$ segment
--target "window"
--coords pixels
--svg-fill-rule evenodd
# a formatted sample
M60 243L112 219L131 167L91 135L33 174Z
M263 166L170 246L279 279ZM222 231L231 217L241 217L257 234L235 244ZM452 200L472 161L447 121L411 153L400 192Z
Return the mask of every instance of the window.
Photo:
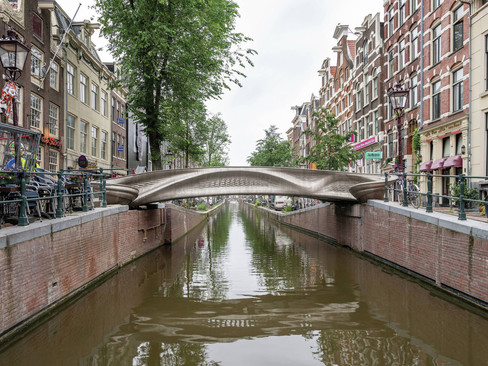
M373 72L372 92L372 99L374 100L378 95L378 69L374 69Z
M432 118L433 120L441 118L440 117L441 112L440 103L440 81L437 81L432 84Z
M82 153L86 153L87 151L87 132L88 124L85 122L84 121L80 121L80 150Z
M419 88L418 81L418 77L415 73L415 75L411 76L410 83L410 93L411 101L410 105L412 109L413 108L417 105L418 101L418 95L419 97L418 88Z
M58 66L56 63L52 63L50 71L49 79L50 87L57 90L58 88Z
M366 105L370 103L370 93L369 82L369 78L368 74L366 74L364 75L365 85L364 89L365 95L365 99L364 104Z
M369 49L369 45L368 41L365 41L363 47L363 61L364 65L366 65L368 61Z
M393 35L394 21L393 8L391 8L388 12L388 37L390 37Z
M463 47L463 6L460 6L454 11L453 16L453 22L454 20L453 29L453 51L456 51Z
M378 111L375 111L374 114L374 135L377 135L379 132L379 115Z
M450 155L450 137L446 137L442 139L443 149L443 153L442 157L449 157Z
M393 75L394 67L393 69L394 51L392 50L390 50L388 54L388 72L389 72L388 76L391 78Z
M405 39L404 39L400 41L399 48L399 70L403 69L405 65L405 51L406 53L405 44Z
M432 64L436 64L441 61L440 60L441 56L441 26L439 23L432 31L432 40L433 38L432 47Z
M43 147L39 146L38 145L38 149L36 157L36 163L37 165L38 163L39 167L43 167L43 162L42 164L44 152L43 151Z
M362 92L360 86L360 84L357 85L356 98L356 110L358 110L362 108Z
M103 116L107 116L107 94L106 92L102 90L101 93L101 112Z
M75 70L73 66L72 65L68 63L67 66L67 90L69 94L74 95L75 74Z
M393 155L393 133L389 133L388 136L388 157L390 157L390 159Z
M453 90L453 111L455 112L461 110L463 107L463 72L462 68L459 69L453 72L453 78L452 82L453 82L452 86Z
M55 136L59 135L58 134L58 126L59 112L59 108L53 104L49 104L49 131L50 135Z
M488 90L488 35L485 35L485 85L485 90Z
M32 46L31 51L31 74L39 78L43 77L42 76L41 71L43 59L43 54L39 50Z
M67 121L66 125L67 129L66 134L66 147L69 149L75 149L74 143L75 137L75 119L76 118L71 115L67 115Z
M365 132L364 123L362 119L361 119L359 123L359 141L360 141L364 140L365 136Z
M463 138L462 133L458 133L456 136L456 155L460 155L462 154Z
M418 27L415 27L411 32L411 61L412 61L418 57L419 51L418 43L419 41L419 37Z
M370 117L369 115L365 117L365 124L366 136L364 137L369 138L371 136L372 132L370 122Z
M92 83L91 88L91 107L95 110L99 109L98 108L98 86L94 83Z
M417 0L410 0L410 14L412 14L416 11L417 7Z
M116 141L115 136L116 136L114 132L112 132L111 148L112 152L112 156L116 156L117 152L116 147Z
M400 8L399 13L399 23L400 25L404 24L405 18L405 10L406 0L400 0L399 3Z
M95 157L97 156L98 138L98 128L92 126L91 133L91 155Z
M87 103L87 92L88 94L87 85L87 78L85 75L81 74L80 75L80 98L81 102L86 103Z
M42 105L42 103L41 98L34 94L31 94L31 99L30 120L30 126L33 127L40 129L41 127Z
M112 117L112 122L115 122L115 100L112 96L111 101Z
M35 14L33 14L33 34L39 38L40 39L42 39L42 21L40 17Z
M49 168L48 168L50 172L57 172L58 170L58 157L59 155L57 151L51 150L49 152Z
M430 156L429 154L429 160L433 160L434 152L434 148L433 141L430 141L429 148L430 146L429 151Z
M120 107L119 109L120 105L118 101L116 103L116 115L117 119L120 118Z
M106 154L107 142L107 137L108 133L104 131L102 131L101 136L101 158L105 160L107 158Z

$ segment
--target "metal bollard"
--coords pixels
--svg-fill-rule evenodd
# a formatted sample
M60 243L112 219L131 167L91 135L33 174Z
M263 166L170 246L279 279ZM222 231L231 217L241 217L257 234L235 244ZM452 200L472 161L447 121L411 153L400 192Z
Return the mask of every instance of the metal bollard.
M21 177L20 181L20 185L21 201L19 214L18 221L18 226L26 226L29 224L28 219L26 214L27 204L26 190L25 173L23 170L22 172L20 172Z
M403 176L403 200L402 205L403 207L407 207L408 206L407 197L407 180L407 175L404 171Z
M58 178L57 187L57 196L58 194L57 201L56 218L62 218L64 213L63 206L63 201L64 199L62 191L63 189L63 170L59 170L57 174Z
M83 183L84 191L82 196L83 202L82 211L84 212L88 212L88 203L87 205L88 199L88 179L84 172L83 175Z
M385 174L385 180L384 197L384 202L388 202L388 174L387 172L383 173Z
M427 213L431 213L433 212L432 203L432 174L428 173L427 176L427 186L428 190L427 195L427 204L426 211Z
M465 187L465 178L464 174L460 174L459 178L460 180L460 189L459 206L460 204L458 219L461 220L466 220L465 203L464 199Z

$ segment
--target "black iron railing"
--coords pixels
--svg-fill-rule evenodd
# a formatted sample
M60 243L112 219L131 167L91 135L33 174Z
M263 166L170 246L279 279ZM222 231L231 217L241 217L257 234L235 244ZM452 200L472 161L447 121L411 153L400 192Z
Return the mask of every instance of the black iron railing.
M448 200L451 207L454 202L459 204L458 217L459 220L466 220L466 204L470 202L475 204L484 205L488 205L487 201L479 199L468 198L466 195L469 180L479 179L488 180L487 176L468 176L464 174L455 175L423 174L391 173L385 173L385 186L384 201L387 202L394 200L392 192L401 196L399 201L404 207L408 206L409 200L409 195L412 196L412 190L409 191L408 184L404 184L399 185L395 182L410 182L423 176L427 183L427 192L419 190L419 194L421 198L421 202L425 202L425 206L426 212L433 213L433 198L440 198ZM459 195L439 194L433 192L433 178L455 178L455 182L459 182Z
M94 199L97 194L101 207L107 207L106 192L106 179L112 176L112 172L124 170L114 168L110 169L100 168L97 169L61 170L55 173L38 169L34 171L18 170L0 170L0 225L10 219L19 226L25 226L29 224L29 217L35 218L36 213L39 217L60 218L66 216L68 212L78 209L84 212L94 209Z

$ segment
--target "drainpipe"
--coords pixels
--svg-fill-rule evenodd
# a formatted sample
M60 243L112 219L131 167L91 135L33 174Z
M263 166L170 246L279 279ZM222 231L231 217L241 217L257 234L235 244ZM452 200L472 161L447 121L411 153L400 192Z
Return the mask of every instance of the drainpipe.
M471 174L471 128L472 128L471 124L472 120L471 121L472 101L472 62L471 58L472 50L472 5L470 1L463 1L459 1L464 4L468 4L469 8L469 58L468 56L469 64L469 96L468 119L468 134L467 138L468 152L468 166L467 175L470 176ZM468 185L471 186L471 180Z
M423 128L424 120L423 121L424 109L424 23L423 19L424 15L424 0L421 0L421 10L420 25L421 23L420 38L421 49L420 60L421 68L420 75L420 82L421 86L420 95L420 126L418 130L419 132Z
M68 165L68 158L66 142L67 140L67 128L66 128L69 115L68 110L68 94L67 90L68 84L67 70L68 60L68 52L67 48L63 46L64 53L65 69L65 86L66 84L65 91L65 118L64 135L64 145L63 149L64 165L64 169L67 169Z

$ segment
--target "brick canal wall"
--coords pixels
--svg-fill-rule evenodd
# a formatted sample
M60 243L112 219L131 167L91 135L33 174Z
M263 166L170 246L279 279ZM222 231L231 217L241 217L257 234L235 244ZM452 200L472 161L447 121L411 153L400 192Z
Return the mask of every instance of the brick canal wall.
M270 216L282 223L327 237L341 244L380 260L418 277L440 288L488 309L488 224L472 220L460 221L454 216L438 213L427 213L421 209L403 208L394 203L386 203L379 201L369 201L368 204L340 207L333 204L324 204L304 210L285 214L268 211Z
M0 341L18 332L55 307L79 294L87 287L120 267L162 245L176 241L204 221L212 212L202 213L186 210L173 205L162 206L147 210L128 210L128 206L115 206L59 219L34 223L24 228L15 227L1 228L0 233Z

